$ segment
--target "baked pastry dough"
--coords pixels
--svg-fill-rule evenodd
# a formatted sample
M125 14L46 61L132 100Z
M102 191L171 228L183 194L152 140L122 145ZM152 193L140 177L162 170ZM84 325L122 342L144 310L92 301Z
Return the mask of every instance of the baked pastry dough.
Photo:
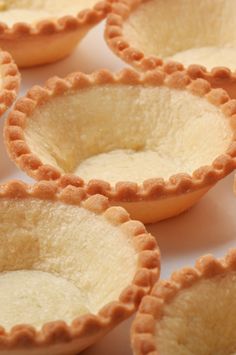
M174 273L169 281L161 281L156 284L150 296L145 297L141 304L132 328L132 344L135 355L153 354L164 355L195 355L216 354L223 355L236 353L236 302L235 298L236 286L236 250L231 250L225 258L219 261L209 255L201 258L197 261L195 268L186 268L178 272Z
M210 83L212 87L217 88L222 88L227 91L227 92L232 99L236 99L236 76L235 72L231 72L228 68L215 68L211 71L207 71L204 67L197 65L190 65L186 70L189 76L194 79L198 79L200 78L206 80Z
M18 70L9 53L0 50L0 117L11 105L15 99L19 89L20 81L20 75Z
M60 189L52 182L42 182L32 187L20 182L11 182L0 187L0 315L1 332L0 347L2 352L12 354L76 354L99 339L120 322L134 313L142 297L149 292L159 273L159 252L154 238L146 232L145 227L139 222L130 220L127 212L119 207L109 207L107 198L98 194L89 198L84 189L70 186Z
M112 0L101 1L95 0L58 0L54 1L50 0L0 0L0 46L11 53L19 67L27 67L51 63L65 57L70 54L77 44L87 33L93 26L102 20L111 9Z
M72 74L65 79L54 78L48 82L46 87L34 87L25 98L20 99L8 119L5 129L5 139L10 156L20 168L37 180L60 180L65 177L72 184L77 183L77 176L81 185L86 187L90 194L101 193L108 197L115 204L121 204L130 212L133 218L147 222L154 222L180 213L190 207L214 184L235 168L233 157L235 153L233 117L235 110L235 104L222 89L211 90L209 83L201 79L191 80L187 74L179 72L170 75L166 72L158 71L142 75L130 70L125 70L119 74L114 75L105 70L88 76L81 73Z
M119 0L112 14L107 21L106 36L107 41L114 52L127 62L141 69L152 69L162 65L163 62L173 61L177 61L181 63L185 66L192 64L199 64L211 69L218 66L223 66L235 71L236 67L236 35L235 31L236 9L236 4L235 0L229 0L225 1L219 0L201 0L197 1L193 0L174 0L133 0L127 1L123 0Z

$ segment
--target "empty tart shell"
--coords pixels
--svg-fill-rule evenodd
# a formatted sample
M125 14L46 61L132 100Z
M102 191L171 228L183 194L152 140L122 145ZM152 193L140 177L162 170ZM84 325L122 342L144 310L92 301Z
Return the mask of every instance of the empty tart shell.
M75 73L65 79L51 78L45 87L34 86L24 98L19 99L5 124L5 140L10 156L17 165L29 175L37 180L56 180L60 186L74 185L84 187L90 195L98 193L105 195L113 205L120 205L126 208L133 218L149 223L177 215L189 208L201 198L217 181L223 178L235 168L236 145L235 140L235 125L236 101L231 99L223 89L211 89L210 84L202 79L192 80L185 72L176 72L170 75L162 71L158 71L140 74L132 70L125 70L116 75L104 70L90 75Z
M27 186L25 183L14 181L0 187L0 213L1 217L0 232L1 253L0 258L0 288L1 310L0 322L1 326L0 351L6 354L76 354L95 342L119 323L135 312L143 296L148 293L159 275L160 262L159 251L155 240L140 222L131 220L127 212L119 207L109 207L108 199L101 195L87 196L84 189L70 186L60 190L54 182L41 182L33 186Z
M45 0L36 1L24 0L0 0L0 47L10 52L19 67L28 67L50 63L54 62L63 58L70 54L79 42L81 41L91 28L105 18L107 14L111 9L111 4L113 0L100 1L94 0L59 0L55 1Z
M150 296L143 298L136 318L132 326L132 344L135 355L179 355L234 354L236 351L236 329L235 325L236 313L236 303L235 299L236 281L236 250L231 250L223 260L218 260L210 255L204 256L197 261L195 268L185 268L173 274L170 280L157 282Z
M11 106L17 95L19 89L20 81L20 75L16 66L10 54L4 51L0 50L0 116Z
M181 63L186 67L192 64L197 64L205 66L209 70L215 67L223 66L235 71L236 67L236 34L234 26L236 18L236 4L234 0L223 1L219 0L209 1L202 0L198 1L192 0L187 1L183 0L136 0L120 0L114 6L113 13L108 17L105 35L107 42L112 50L120 57L130 64L142 70L153 69L172 61Z

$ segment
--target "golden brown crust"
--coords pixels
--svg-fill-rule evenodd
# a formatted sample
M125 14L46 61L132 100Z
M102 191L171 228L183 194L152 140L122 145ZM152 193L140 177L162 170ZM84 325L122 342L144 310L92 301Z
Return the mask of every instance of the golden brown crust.
M81 11L75 16L64 16L60 18L51 20L50 19L39 21L33 24L26 23L22 22L16 23L12 26L9 27L6 23L0 22L0 39L7 38L7 39L14 38L29 36L35 37L41 35L49 34L51 35L78 29L81 27L93 25L99 22L110 12L112 8L112 3L117 0L102 0L104 1L99 1L91 8L85 9Z
M208 279L216 277L216 276L236 271L236 249L234 249L229 251L225 258L218 260L211 255L207 255L200 258L197 261L194 268L185 268L172 274L170 280L157 282L150 295L144 297L139 308L135 321L133 323L131 332L132 344L135 355L160 355L155 341L156 337L156 323L162 319L164 307L168 304L178 295L181 290L189 288L203 279Z
M162 58L155 56L147 56L140 50L132 46L128 38L126 38L123 32L123 24L136 8L141 4L150 0L118 0L113 6L112 13L108 16L106 24L105 33L105 39L107 43L114 53L122 59L133 66L144 71L156 69L157 68L163 66L163 62ZM178 67L179 70L183 69L183 67L180 63L171 62L169 65L168 63L169 69Z
M73 15L68 15L55 19L47 19L33 23L17 22L12 26L8 26L7 24L0 21L0 47L11 53L19 67L23 68L52 63L61 59L67 56L71 53L78 43L86 34L89 30L105 18L112 9L112 3L118 0L99 0L93 7L82 10L77 14Z
M224 89L229 95L232 99L236 99L236 73L232 72L230 69L223 67L216 67L209 71L203 66L199 65L190 65L186 70L186 71L190 77L194 79L201 78L208 81L210 83L212 87L220 89ZM219 100L218 96L215 100Z
M58 343L62 344L69 341L78 340L84 341L84 339L102 334L109 330L117 324L130 316L137 308L143 296L149 293L153 285L159 277L160 267L160 255L155 238L149 234L141 223L137 221L131 221L126 211L119 207L109 207L108 199L100 195L88 196L85 190L81 187L69 186L63 188L58 186L55 182L43 181L31 186L19 181L12 181L4 185L0 185L0 199L24 199L31 198L59 202L83 207L97 214L103 215L110 223L120 227L130 236L134 237L134 244L138 254L138 261L136 274L131 285L124 289L118 300L111 303L102 308L97 315L89 314L78 318L73 321L71 326L62 321L54 322L44 325L42 330L38 331L32 327L27 325L17 325L7 334L3 328L0 328L0 350L32 348L54 345Z
M3 82L0 81L0 117L12 104L16 98L19 89L20 83L20 74L10 54L4 51L0 51L0 79Z
M36 86L31 89L24 98L19 99L16 104L14 109L10 114L5 124L5 140L10 157L19 167L36 180L57 180L58 184L63 187L70 185L84 187L89 194L101 194L107 197L112 201L126 201L154 200L160 198L176 196L181 194L190 192L213 185L219 180L223 178L236 168L236 135L229 148L226 153L216 158L211 166L206 166L198 168L191 176L187 174L179 174L172 176L166 181L161 178L146 180L140 185L130 182L119 182L113 187L107 182L99 180L93 180L85 182L80 178L72 174L63 174L54 167L42 163L39 158L32 153L26 142L24 135L24 129L27 121L36 108L43 105L54 97L62 95L66 92L82 90L82 89L105 84L141 85L143 84L153 86L165 85L171 88L176 88L185 89L208 100L213 104L221 108L226 115L228 116L234 130L236 129L235 124L235 100L231 100L224 90L220 90L212 89L207 81L200 78L194 80L185 72L174 72L170 74L168 70L151 71L144 73L139 73L131 69L126 69L117 74L113 74L106 70L101 70L90 75L79 73L74 73L63 79L55 77L49 80L45 87Z
M105 32L105 39L111 50L123 60L136 68L144 71L156 69L162 67L168 72L171 73L175 71L180 71L187 70L188 74L193 78L202 78L209 81L213 87L220 88L224 88L229 93L232 98L236 98L236 74L229 69L224 67L216 67L209 71L203 66L194 64L186 68L179 62L168 60L168 62L157 56L147 56L140 50L133 47L128 38L125 37L123 30L124 23L127 19L138 6L151 0L119 0L113 5L112 13L109 14L107 18Z

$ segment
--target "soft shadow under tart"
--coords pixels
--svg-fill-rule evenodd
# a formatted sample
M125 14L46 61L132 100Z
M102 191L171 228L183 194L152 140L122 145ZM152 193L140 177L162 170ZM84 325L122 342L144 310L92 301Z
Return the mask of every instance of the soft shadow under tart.
M4 112L10 107L16 98L19 89L20 83L20 74L10 54L4 51L0 50L0 118Z
M131 333L133 350L135 355L195 355L216 354L223 355L236 353L236 300L235 296L236 288L236 250L231 250L223 260L218 260L210 255L204 256L197 261L195 268L185 268L173 274L170 280L157 282L150 296L146 296L142 301L135 320L133 324Z
M68 56L89 31L89 30L106 17L107 13L111 11L113 0L106 0L102 1L94 0L42 0L38 1L24 0L0 0L0 47L10 52L19 67L28 67L51 63Z
M236 102L230 99L223 89L212 89L207 81L201 79L193 80L184 72L178 72L171 74L161 71L140 74L132 70L125 70L116 75L103 70L90 75L75 72L64 79L52 78L45 87L34 86L26 96L18 101L5 123L5 140L10 156L21 169L37 180L56 180L60 186L74 185L84 187L89 194L100 193L108 197L111 203L125 207L134 219L149 223L177 215L192 206L219 180L223 178L235 168L236 145L235 140L235 124Z
M37 354L76 354L97 341L119 323L135 312L143 296L149 292L159 276L160 258L156 241L146 230L143 224L137 221L130 220L128 213L120 207L110 207L106 197L98 195L88 197L84 189L70 186L60 190L54 182L40 182L32 187L16 181L0 186L0 245L0 322L1 326L0 345L1 352L14 355Z
M227 67L234 71L236 68L236 36L235 26L236 16L236 2L232 0L223 1L219 0L210 1L202 0L174 0L119 0L114 6L113 13L108 17L105 35L107 42L112 50L125 61L134 66L142 70L153 69L169 61L176 61L181 63L186 67L192 64L199 64L205 66L209 70L215 67L222 66Z

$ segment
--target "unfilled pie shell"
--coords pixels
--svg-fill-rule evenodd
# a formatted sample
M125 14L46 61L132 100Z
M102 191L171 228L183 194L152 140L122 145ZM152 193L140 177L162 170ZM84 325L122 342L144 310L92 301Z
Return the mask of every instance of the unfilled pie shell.
M223 2L219 1L210 2L206 1L182 1L178 0L173 3L171 0L129 0L118 0L113 9L113 13L108 16L105 33L105 38L109 46L116 55L139 70L150 70L155 69L169 62L178 62L187 67L192 64L199 64L207 66L209 70L219 66L230 67L232 71L236 68L234 63L235 49L234 26L236 11L235 4L233 0ZM228 62L224 63L224 58L228 58ZM217 53L221 53L217 59ZM154 6L155 1L157 7Z
M172 274L170 280L160 281L155 285L150 296L146 296L142 301L135 320L132 326L131 337L133 350L135 355L164 355L183 354L200 355L208 353L211 354L218 354L235 353L236 348L235 337L235 302L236 260L236 250L230 250L224 259L218 260L210 255L205 256L198 259L194 268L185 268Z
M76 225L71 229L70 236L66 237L66 222L67 218L65 212L67 208L74 211L74 219L77 214L82 213L81 224L85 223L88 229L93 224L103 221L103 228L109 225L112 230L121 232L123 237L127 238L129 248L134 248L135 253L134 266L135 264L133 283L124 287L118 298L104 305L98 312L85 314L74 319L71 324L61 320L50 322L37 329L31 325L16 325L7 331L1 326L0 349L5 354L53 354L76 354L95 342L119 323L131 315L137 309L142 297L150 291L153 284L159 276L160 262L159 252L155 239L147 233L144 226L139 221L131 221L126 211L118 207L109 207L108 200L103 196L99 195L88 197L84 189L70 186L63 189L58 187L52 182L41 182L33 186L29 186L21 182L15 181L0 186L0 202L3 215L1 224L4 239L4 225L6 238L10 236L8 241L4 242L3 249L7 247L6 252L1 255L2 260L1 265L2 271L27 270L37 270L38 262L43 263L42 269L47 266L48 262L52 263L52 274L65 276L58 260L55 265L55 250L61 251L61 247L58 243L59 233L65 233L65 238L81 238L79 231L75 234ZM43 230L47 229L53 215L53 209L57 209L57 222L61 226L56 234L50 235L43 233L39 238L35 227L40 224ZM79 257L80 250L76 249L74 263L83 264L83 256ZM71 251L68 255L68 271L74 270ZM67 252L66 239L62 238L64 245L61 256L62 260ZM117 274L113 278L116 283L115 290L118 284L117 266L112 271ZM89 286L92 273L85 277L85 285ZM105 231L96 230L96 238L100 238ZM81 248L82 256L86 247L86 239L84 239ZM86 220L88 214L94 221L89 226ZM88 249L88 258L87 262L92 263L91 250ZM79 270L75 269L75 277L83 278ZM14 230L19 218L23 220L18 229ZM7 216L11 209L17 211L16 215ZM109 249L109 253L114 253L103 244L103 254ZM94 251L98 254L100 246L93 245ZM24 204L31 205L27 211L23 210ZM107 255L107 260L115 260L113 255ZM84 272L91 272L89 264ZM33 213L39 203L38 213ZM43 212L45 206L49 207L48 211ZM34 235L30 235L30 230L35 231ZM94 296L97 300L99 289ZM31 237L33 245L28 245ZM46 255L46 264L42 255ZM51 238L52 247L48 243ZM83 228L78 223L78 229ZM22 237L25 242L21 245ZM116 239L113 234L110 238ZM13 267L16 262L18 267ZM88 239L88 245L92 245ZM105 288L103 283L101 289ZM92 238L92 233L88 238ZM24 263L28 264L25 268ZM111 276L107 275L106 279Z
M12 104L16 98L19 89L20 83L20 75L16 65L15 64L10 54L4 51L0 50L0 117Z
M107 13L111 11L111 4L114 0L104 0L97 3L93 8L81 10L77 16L65 16L56 20L50 20L46 19L32 24L21 22L17 23L10 27L0 21L0 47L10 53L13 57L15 61L20 68L29 67L52 63L69 55L90 29L105 18Z
M169 74L168 68L164 71L159 71L140 74L132 70L125 70L119 74L115 75L107 71L100 71L91 75L76 73L70 75L65 79L54 78L49 81L46 87L35 87L30 90L26 97L19 100L14 109L10 114L5 127L5 140L10 156L17 165L31 176L37 180L56 180L60 186L72 185L85 187L89 194L100 193L108 197L112 204L124 206L131 214L132 218L140 220L146 223L150 223L177 215L189 208L201 198L214 184L232 171L235 167L236 145L234 139L234 117L236 105L235 101L230 99L226 92L221 89L212 89L207 81L200 79L193 80L184 72L176 72ZM205 98L214 108L219 107L225 118L229 116L229 124L232 130L233 140L228 148L209 165L198 166L192 175L181 172L176 174L166 181L160 176L146 180L141 184L131 181L127 182L119 181L113 186L105 180L98 180L98 176L93 176L91 180L84 182L79 176L61 171L54 165L42 162L39 156L33 152L27 143L25 130L35 111L39 109L43 112L44 106L56 99L65 98L81 92L87 95L90 89L100 88L109 84L111 89L121 85L132 89L141 87L153 89L161 87L180 92L185 90L195 97ZM62 156L64 152L58 158L67 161ZM87 126L92 130L93 126L91 124ZM55 134L54 127L50 134ZM170 152L175 149L170 147ZM60 143L58 149L62 149ZM86 138L86 133L82 136ZM91 138L86 141L91 142ZM67 149L67 153L72 151ZM50 143L49 140L45 146Z

